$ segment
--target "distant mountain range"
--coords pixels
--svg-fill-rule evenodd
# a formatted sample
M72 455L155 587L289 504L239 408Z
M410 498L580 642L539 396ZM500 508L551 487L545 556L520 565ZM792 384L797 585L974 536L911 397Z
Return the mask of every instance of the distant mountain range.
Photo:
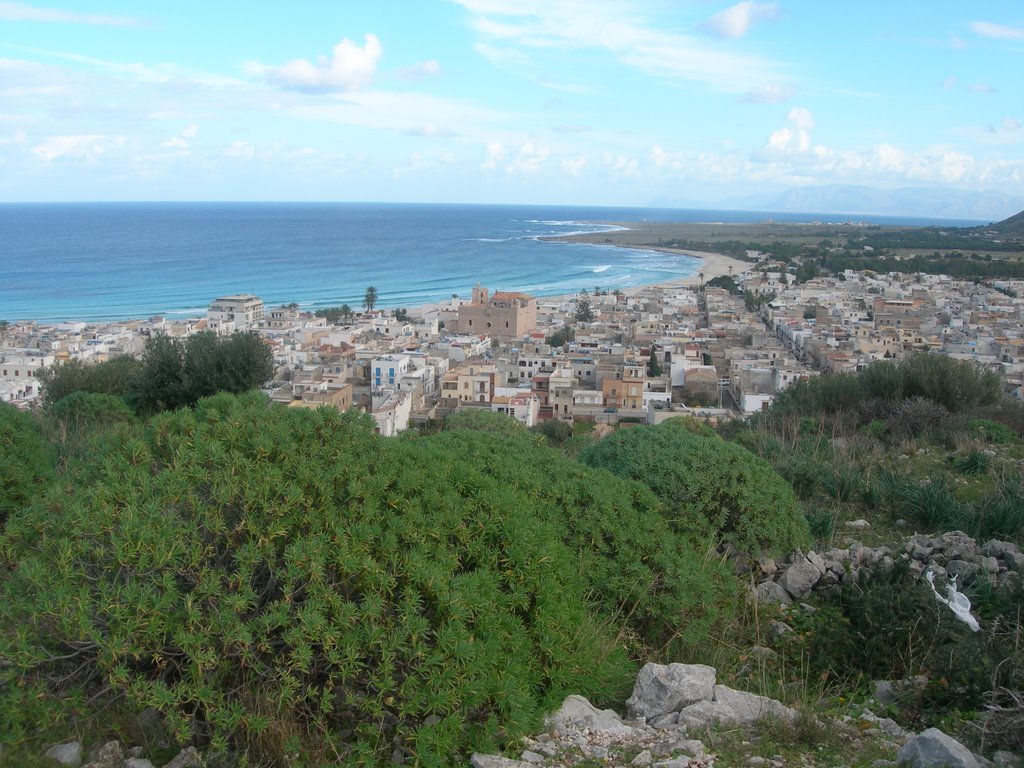
M974 191L943 188L923 188L911 187L887 190L855 185L818 185L790 189L780 194L754 195L720 202L717 207L749 210L866 215L909 216L927 218L964 219L995 222L1010 216L1024 208L1024 196L995 191Z

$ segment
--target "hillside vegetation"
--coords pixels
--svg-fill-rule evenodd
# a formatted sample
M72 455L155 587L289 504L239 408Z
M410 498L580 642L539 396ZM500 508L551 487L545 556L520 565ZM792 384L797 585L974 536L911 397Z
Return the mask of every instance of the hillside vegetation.
M714 430L686 420L626 428L599 442L584 428L527 430L506 417L469 412L423 433L383 440L364 414L272 407L260 393L218 395L144 418L127 406L132 393L69 392L36 417L0 405L0 508L6 516L0 551L0 733L15 759L73 729L96 738L124 736L141 711L155 712L168 743L198 745L220 764L240 765L331 764L459 764L471 751L508 749L572 692L603 706L621 707L642 662L711 662L723 676L789 699L802 690L805 708L867 695L874 677L927 679L887 712L909 727L940 724L968 740L989 704L1021 686L1021 587L998 591L982 577L964 582L983 630L972 636L907 568L881 569L816 598L813 612L780 612L744 600L758 563L795 549L848 547L847 521L867 517L872 527L856 535L868 544L895 544L911 533L951 530L1024 543L1023 411L1001 397L996 381L967 364L926 356L849 375L816 377L787 391L765 415ZM779 655L772 662L747 650L767 644ZM774 619L789 623L786 635L768 629Z

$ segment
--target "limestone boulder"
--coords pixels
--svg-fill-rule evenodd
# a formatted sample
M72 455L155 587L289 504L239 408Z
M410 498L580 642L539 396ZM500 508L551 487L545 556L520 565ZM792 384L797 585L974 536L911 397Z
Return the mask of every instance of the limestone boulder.
M966 747L937 728L931 728L910 738L898 752L897 760L900 765L912 768L980 768L978 761Z
M789 605L793 601L789 594L784 588L774 581L766 581L757 585L754 591L754 599L759 603L781 605Z
M203 768L204 763L201 755L195 747L189 746L182 750L168 763L163 768Z
M633 719L642 718L649 719L680 710L694 702L712 699L716 678L716 669L705 665L675 663L667 665L648 663L641 670L636 680L632 694L626 703L628 717Z
M801 599L807 596L822 577L824 568L819 569L816 565L805 559L795 563L786 569L779 579L778 583L793 599Z
M617 713L611 710L599 710L590 703L585 697L577 695L571 695L565 699L561 708L547 717L545 721L548 730L564 731L570 728L588 729L592 731L601 731L609 733L626 734L633 732L633 728L625 724Z
M125 754L120 742L116 741L109 741L94 749L90 754L89 761L84 768L122 768L122 764L125 759Z
M82 765L83 759L83 747L81 743L77 741L73 741L55 745L46 750L45 756L68 768L78 768Z

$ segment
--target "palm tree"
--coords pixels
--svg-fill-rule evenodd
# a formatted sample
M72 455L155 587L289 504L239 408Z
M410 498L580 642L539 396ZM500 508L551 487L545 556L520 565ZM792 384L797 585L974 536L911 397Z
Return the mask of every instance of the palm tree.
M377 301L378 296L377 289L371 286L366 289L363 301L363 305L368 313L369 312L373 311Z
M344 319L348 319L353 315L353 311L351 307L347 303L341 305L339 309L340 314Z

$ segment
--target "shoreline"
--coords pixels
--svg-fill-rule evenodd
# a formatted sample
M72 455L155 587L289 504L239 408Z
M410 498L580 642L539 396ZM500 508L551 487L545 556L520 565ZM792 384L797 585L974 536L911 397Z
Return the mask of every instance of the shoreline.
M735 276L752 269L753 264L718 253L620 242L611 244L616 248L691 257L702 262L692 274L682 277L621 288L623 294L631 296L653 288L676 288L698 286L703 281L730 274ZM97 327L130 323L145 323L158 316L168 323L200 320L206 318L205 311L200 314L185 314L177 312L156 313L152 315L91 320L68 318L57 320L41 320L22 318L10 320L11 325L29 324L38 327L57 327L70 324ZM589 237L611 233L636 232L644 227L642 223L626 223L592 222L604 226L615 226L617 230L541 237L537 239L549 242L580 243L596 244ZM450 307L450 301L438 300L415 305L379 306L380 310L404 308L412 315L419 316ZM565 301L574 299L577 292L531 295L539 302ZM502 286L488 286L492 290L508 290ZM314 312L318 309L302 309L300 301L300 311ZM211 302L217 297L210 297Z

